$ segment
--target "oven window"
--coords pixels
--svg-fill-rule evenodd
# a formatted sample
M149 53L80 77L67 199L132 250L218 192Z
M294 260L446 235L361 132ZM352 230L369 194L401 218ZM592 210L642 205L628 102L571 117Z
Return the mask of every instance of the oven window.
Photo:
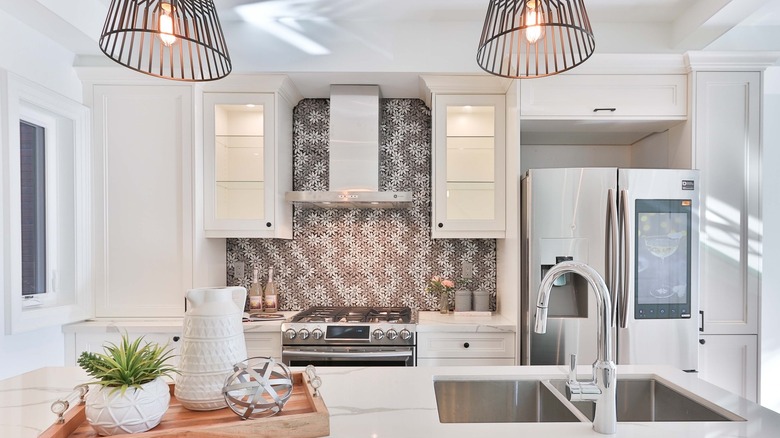
M334 347L300 347L283 349L282 356L283 362L289 366L304 366L312 365L317 366L366 367L378 366L393 367L415 366L415 354L414 349L390 349L381 347L369 348L357 346L342 346Z

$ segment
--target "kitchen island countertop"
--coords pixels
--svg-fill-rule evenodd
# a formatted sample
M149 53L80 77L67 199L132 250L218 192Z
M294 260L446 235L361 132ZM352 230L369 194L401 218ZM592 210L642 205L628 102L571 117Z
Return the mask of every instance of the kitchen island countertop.
M534 436L553 438L604 437L592 430L590 423L525 423L441 424L438 419L432 380L442 376L479 376L495 378L563 378L567 368L554 366L498 367L318 368L323 381L321 392L330 413L331 436L340 438L365 437L379 438L398 437L445 437L450 438L488 436L492 438ZM619 366L617 375L656 376L692 392L746 419L742 422L656 423L618 423L616 438L699 438L716 437L775 438L780 435L780 415L698 379L695 374L687 374L667 367L647 366ZM0 437L34 437L54 422L55 416L48 410L52 401L67 394L74 385L87 380L87 376L77 367L41 368L0 382ZM581 376L590 373L589 367L584 366L579 369Z

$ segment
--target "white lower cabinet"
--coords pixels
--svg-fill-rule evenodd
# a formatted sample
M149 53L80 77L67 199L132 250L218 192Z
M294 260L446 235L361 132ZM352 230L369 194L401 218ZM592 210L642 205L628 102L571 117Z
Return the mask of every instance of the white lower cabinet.
M729 391L754 402L757 400L757 388L758 384L757 373L757 335L701 335L700 340L699 361L700 365L699 378L719 386Z
M270 357L276 359L277 361L281 361L282 350L281 343L281 331L274 332L245 333L245 338L248 357Z
M79 355L84 351L103 353L103 346L107 343L120 343L122 334L127 333L131 341L143 335L144 341L153 342L173 348L174 357L171 362L175 367L180 361L180 350L182 343L182 329L181 324L167 323L152 328L148 327L124 327L102 325L98 330L93 327L85 329L72 326L66 326L65 335L65 365L70 366L76 366ZM271 357L279 361L281 360L281 332L276 325L276 330L270 329L262 331L249 331L244 333L248 357Z
M78 332L65 336L66 342L66 356L65 361L66 365L76 365L78 358L82 352L86 351L96 353L104 353L103 346L109 343L120 344L122 335L126 332L117 332L91 333L87 332L83 333ZM170 361L173 366L177 366L179 362L179 358L181 343L181 333L145 333L128 331L127 334L131 342L137 338L143 336L143 341L155 343L163 346L166 345L173 349L173 356Z
M515 334L503 332L489 333L432 332L417 332L417 366L463 366L514 365L515 349Z

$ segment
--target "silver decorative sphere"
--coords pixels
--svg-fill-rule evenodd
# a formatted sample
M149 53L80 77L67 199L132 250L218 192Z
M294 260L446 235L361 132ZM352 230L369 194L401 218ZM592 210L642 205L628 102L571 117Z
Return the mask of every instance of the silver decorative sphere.
M224 397L229 408L243 419L258 418L275 415L280 412L292 393L293 385L289 368L284 364L267 357L253 357L234 365L234 371L226 380L223 390Z

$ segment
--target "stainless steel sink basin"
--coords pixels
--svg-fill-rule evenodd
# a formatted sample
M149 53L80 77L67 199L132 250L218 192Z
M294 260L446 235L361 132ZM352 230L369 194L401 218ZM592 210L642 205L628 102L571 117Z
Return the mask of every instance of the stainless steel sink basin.
M560 395L545 382L534 380L446 380L434 380L434 386L440 423L480 423L503 422L577 422L581 420L563 403Z
M656 379L619 379L617 381L617 422L691 422L745 421L740 417L726 410L706 406L704 401L700 402L676 390ZM592 420L594 415L594 402L572 402L572 404L588 418ZM553 380L549 382L561 393L565 394L565 380Z

